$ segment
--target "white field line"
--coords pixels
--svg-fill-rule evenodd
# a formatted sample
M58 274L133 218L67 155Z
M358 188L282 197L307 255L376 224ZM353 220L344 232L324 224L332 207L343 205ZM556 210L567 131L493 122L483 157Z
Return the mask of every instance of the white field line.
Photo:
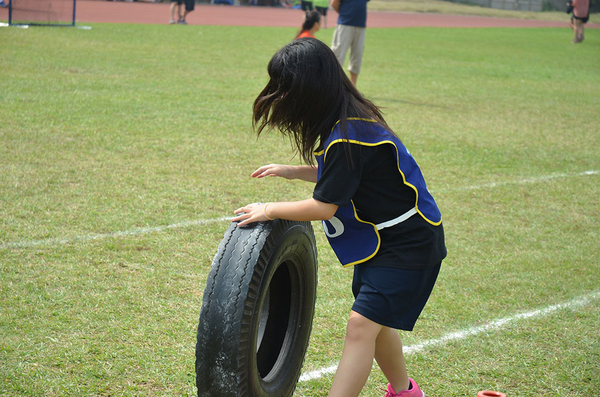
M120 231L102 234L95 234L80 236L69 238L56 238L35 240L7 243L0 243L0 249L11 248L29 248L38 246L61 245L65 245L77 242L82 242L112 238L122 237L166 231L165 230L203 225L211 223L229 221L232 217L225 217L203 220L185 221L164 226L137 228L126 231Z
M418 344L404 347L403 351L405 355L417 353L431 347L438 347L443 346L451 342L461 340L471 336L474 336L501 329L522 320L545 317L563 309L576 309L589 304L600 297L600 291L596 291L591 293L564 303L554 305L543 308L522 313L492 321L483 325L447 334L437 339L431 339ZM302 374L299 380L301 382L317 379L329 374L333 374L337 369L337 365L333 365L328 367Z
M600 171L596 170L591 170L572 174L556 174L522 179L513 181L497 182L493 182L485 184L469 186L460 187L451 189L447 189L446 191L460 191L477 190L487 188L494 188L509 185L518 185L532 183L537 183L557 179L561 179L575 177L595 175L600 175Z
M0 242L0 249L10 249L29 248L43 246L65 245L80 242L84 242L109 238L114 238L161 232L168 230L193 226L200 226L205 224L229 221L234 216L226 217L185 221L164 226L137 228L126 231L122 231L100 234L94 234L79 236L68 238L56 238L33 240L26 240L14 242ZM556 174L510 181L492 183L447 189L443 189L441 192L448 191L463 191L493 188L509 185L517 185L542 182L557 179L596 175L600 175L600 171L596 170L591 170L578 173L566 174ZM441 191L433 191L438 193Z

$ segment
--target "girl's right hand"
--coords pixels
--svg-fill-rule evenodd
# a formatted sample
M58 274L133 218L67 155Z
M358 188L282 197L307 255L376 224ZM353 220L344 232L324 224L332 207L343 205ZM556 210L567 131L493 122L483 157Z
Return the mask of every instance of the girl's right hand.
M251 174L252 177L261 178L268 176L277 177L282 177L286 179L296 179L293 166L276 164L269 164L259 168Z

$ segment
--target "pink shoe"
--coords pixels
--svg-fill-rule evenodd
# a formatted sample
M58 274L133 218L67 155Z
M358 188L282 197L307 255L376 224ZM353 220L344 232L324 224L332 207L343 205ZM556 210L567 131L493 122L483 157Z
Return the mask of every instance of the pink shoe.
M411 388L408 390L404 390L396 393L392 386L388 383L387 387L387 391L384 397L425 397L425 395L413 379L409 378Z

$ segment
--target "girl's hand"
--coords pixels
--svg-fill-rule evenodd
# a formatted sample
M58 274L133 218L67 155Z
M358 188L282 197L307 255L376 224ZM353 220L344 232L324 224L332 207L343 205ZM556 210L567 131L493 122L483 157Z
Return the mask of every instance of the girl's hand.
M270 164L261 167L255 171L251 175L252 177L261 178L268 176L278 177L282 177L288 179L295 179L294 170L294 166L275 164Z
M237 226L242 227L252 223L264 221L273 220L266 217L265 212L265 208L267 204L259 203L253 203L237 209L234 212L237 216L230 221L235 222L239 222Z

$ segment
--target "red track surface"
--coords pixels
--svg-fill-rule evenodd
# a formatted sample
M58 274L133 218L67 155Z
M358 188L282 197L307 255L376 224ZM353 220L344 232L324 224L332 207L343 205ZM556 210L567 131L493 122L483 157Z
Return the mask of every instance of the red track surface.
M402 13L369 11L367 27L568 27L569 16L565 13L565 22L558 22L470 16L448 15L425 13ZM187 16L187 24L198 25L261 26L290 27L299 27L303 20L303 14L301 10L269 7L249 6L236 6L197 4L194 11ZM77 10L76 15L78 24L96 22L103 23L131 23L164 24L168 23L170 3L122 2L79 0L77 4ZM328 17L330 27L334 26L338 16L334 11L330 10ZM8 9L0 9L0 20L8 20ZM587 23L586 28L600 28L600 24L591 24Z

